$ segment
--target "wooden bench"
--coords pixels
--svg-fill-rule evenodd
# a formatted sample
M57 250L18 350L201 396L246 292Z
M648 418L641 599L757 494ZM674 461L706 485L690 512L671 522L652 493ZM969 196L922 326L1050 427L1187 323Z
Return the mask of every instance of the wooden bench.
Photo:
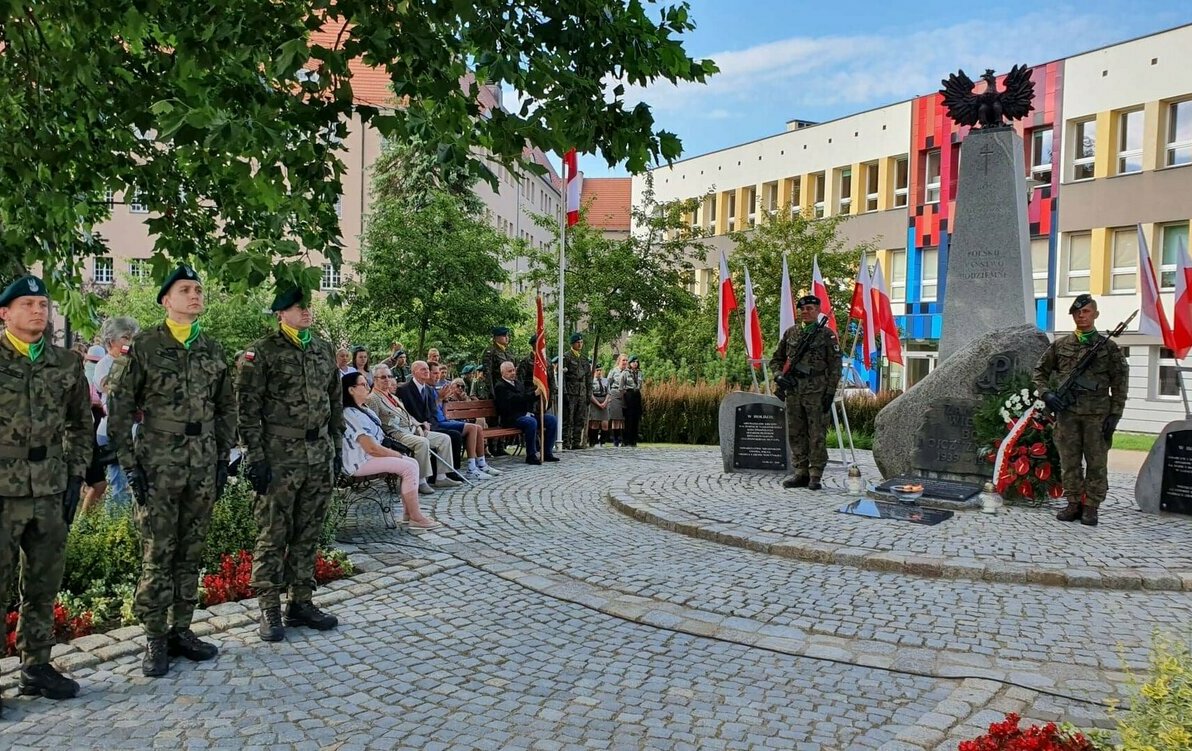
M490 427L484 427L483 436L484 440L495 439L522 439L522 431L517 428L498 427L498 417L494 400L469 400L467 401L448 401L443 403L445 415L449 420L472 421L483 418Z
M360 499L375 504L380 511L386 529L397 529L397 519L394 515L392 500L396 498L400 507L400 497L401 479L399 475L385 474L370 475L360 477L337 473L336 487L344 491L343 501L338 510L338 521L337 528L341 527L352 504Z

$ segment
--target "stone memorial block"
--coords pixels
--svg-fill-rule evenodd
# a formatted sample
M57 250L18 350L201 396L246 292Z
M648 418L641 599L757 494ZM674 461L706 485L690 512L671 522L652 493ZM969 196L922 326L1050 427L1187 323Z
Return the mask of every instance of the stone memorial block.
M1143 464L1136 481L1135 500L1139 509L1147 513L1169 512L1192 515L1192 417L1171 422L1161 432Z
M941 362L954 355L975 337L989 332L1032 322L1035 317L1023 141L1011 127L973 129L961 144L955 215L947 255L941 340L939 353Z
M719 432L724 472L752 470L788 472L790 464L786 427L786 406L775 397L745 392L731 392L722 401L719 412Z

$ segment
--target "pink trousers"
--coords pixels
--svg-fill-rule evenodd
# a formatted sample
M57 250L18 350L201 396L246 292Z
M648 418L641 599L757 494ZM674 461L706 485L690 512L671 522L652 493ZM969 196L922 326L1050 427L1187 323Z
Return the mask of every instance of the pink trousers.
M416 460L406 457L374 457L369 459L357 469L354 475L360 477L381 474L392 474L400 476L402 480L401 489L403 504L408 505L412 503L417 508L417 496L419 484L419 466ZM411 511L407 506L407 512Z

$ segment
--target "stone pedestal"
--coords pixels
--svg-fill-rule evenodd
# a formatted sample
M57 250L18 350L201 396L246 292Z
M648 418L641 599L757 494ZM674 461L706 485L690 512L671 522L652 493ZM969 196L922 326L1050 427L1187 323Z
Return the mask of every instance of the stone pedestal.
M1135 502L1140 510L1147 513L1171 512L1175 513L1192 514L1192 418L1172 421L1163 429L1149 453L1139 473L1135 487Z
M944 361L980 334L1034 322L1033 290L1023 144L1021 137L1010 127L971 130L961 145L956 207L948 253L939 361Z
M786 413L784 403L772 396L738 391L729 393L722 401L719 412L719 432L724 472L758 471L789 472L790 451L786 433Z

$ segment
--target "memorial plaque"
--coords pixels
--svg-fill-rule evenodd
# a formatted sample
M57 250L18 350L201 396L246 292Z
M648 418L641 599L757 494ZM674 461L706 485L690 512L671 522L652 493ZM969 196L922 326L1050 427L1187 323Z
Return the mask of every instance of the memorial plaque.
M864 499L858 499L838 509L839 513L854 515L870 518L888 519L906 521L914 523L933 526L953 517L953 511Z
M1167 432L1166 437L1160 500L1160 508L1164 511L1185 514L1192 514L1192 430Z
M979 459L973 425L973 419L976 403L965 399L943 399L928 408L916 437L916 449L913 465L916 469L950 474L987 476L991 474L991 466Z
M875 487L875 491L893 495L892 487L897 485L920 484L924 488L923 497L958 502L968 501L979 494L983 487L977 484L933 479L911 476L900 476L885 481Z
M784 409L775 404L756 402L737 406L735 411L734 430L733 469L752 469L786 471L788 465L788 450Z

